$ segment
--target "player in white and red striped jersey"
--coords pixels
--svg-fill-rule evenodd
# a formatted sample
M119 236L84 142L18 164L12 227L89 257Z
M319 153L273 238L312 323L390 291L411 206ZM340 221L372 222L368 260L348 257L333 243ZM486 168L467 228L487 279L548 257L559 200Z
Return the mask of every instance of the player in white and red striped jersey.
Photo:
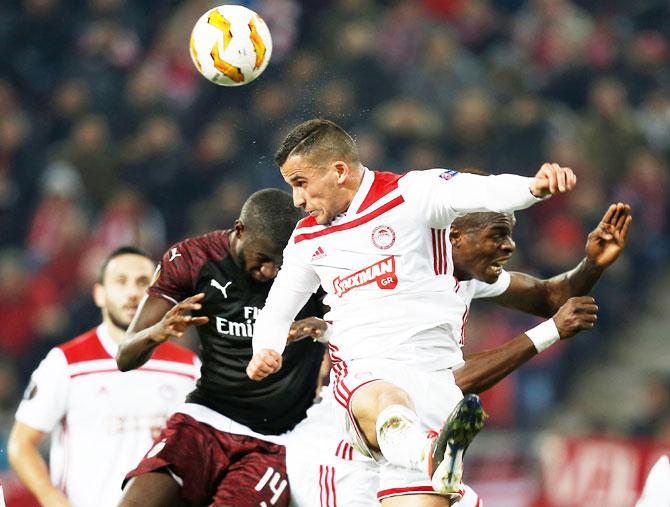
M670 503L670 459L668 455L662 455L656 462L650 471L645 483L642 494L635 506L636 507L667 507Z
M513 214L473 213L458 218L452 225L449 238L453 249L454 273L459 281L457 292L466 306L461 333L463 339L470 305L473 298L490 298L509 307L543 316L555 313L553 320L561 338L568 338L578 331L592 326L595 316L590 298L568 302L568 298L587 294L603 273L619 256L625 245L631 221L630 206L617 202L609 206L598 225L588 236L585 249L586 255L575 268L547 280L540 280L523 273L502 271L501 267L508 262L515 249L512 233L515 222ZM289 460L289 473L298 506L318 505L330 507L332 498L345 498L343 505L375 505L378 477L370 465L371 459L362 455L345 442L329 436L328 427L335 428L329 418L332 396L324 392L323 400L309 411L307 419L297 426L287 444ZM490 387L538 353L534 343L525 334L516 337L500 347L465 358L465 364L455 371L456 383L464 393L479 393ZM311 318L294 324L296 336L311 336L325 342L329 334L326 323L322 319ZM458 506L476 505L480 498L469 488Z
M152 278L154 263L145 253L133 247L123 247L112 252L102 266L100 278L94 289L94 299L102 311L103 323L78 337L52 349L34 372L18 410L8 444L10 462L20 478L43 505L86 507L93 505L104 507L116 505L121 495L121 484L125 475L139 460L151 445L167 418L194 387L199 373L199 361L192 351L172 343L164 343L143 368L127 373L118 370L115 358L118 346ZM48 469L38 450L39 443L50 433L51 443Z
M314 119L295 128L285 140L275 158L286 181L292 186L295 206L303 207L311 216L299 223L284 253L284 263L254 330L254 355L247 370L250 378L259 380L279 369L285 342L283 337L299 307L320 284L328 292L325 302L331 309L327 317L334 322L330 347L336 379L333 386L349 443L380 459L381 481L379 495L385 505L403 505L405 495L416 495L416 505L449 505L449 501L434 494L459 494L463 452L481 426L483 411L475 398L469 396L461 403L462 394L455 384L451 369L462 362L458 334L465 305L456 294L447 231L455 217L471 211L508 211L528 207L546 195L571 190L577 180L570 169L545 163L533 179L509 175L484 177L441 169L411 172L404 176L370 171L361 165L354 140L335 123ZM455 407L457 412L437 438L426 438L426 432L438 427Z

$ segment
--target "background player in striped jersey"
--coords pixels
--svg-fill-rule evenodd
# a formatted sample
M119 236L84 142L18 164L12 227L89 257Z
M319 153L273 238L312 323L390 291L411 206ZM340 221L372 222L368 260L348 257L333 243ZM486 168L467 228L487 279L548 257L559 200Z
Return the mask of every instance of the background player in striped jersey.
M279 435L291 429L302 419L313 401L324 348L322 344L304 341L287 348L283 357L284 373L259 384L247 378L245 368L252 355L251 341L256 314L263 306L282 258L282 250L296 222L302 215L292 204L290 195L278 189L267 189L255 193L247 199L232 229L216 231L177 243L163 256L156 280L150 287L117 357L119 366L125 370L139 367L150 357L156 346L172 336L180 337L188 326L198 325L203 365L197 387L169 420L157 443L131 473L121 505L141 507L179 505L286 506L289 498L284 447L275 443ZM304 316L322 314L320 300L314 295L304 308Z
M93 290L94 301L102 311L102 324L82 335L51 350L35 371L16 414L16 421L9 439L8 447L10 463L20 478L43 506L108 507L115 506L121 494L120 483L127 472L151 445L168 416L192 388L199 373L199 361L192 352L178 345L166 343L156 350L154 357L145 367L130 374L124 374L118 370L114 359L119 343L136 311L154 272L154 263L144 252L132 247L123 247L111 253L102 266L99 279ZM50 432L52 437L49 468L38 451L39 445Z
M625 245L632 218L629 205L618 203L610 206L595 229L587 237L585 258L573 269L547 280L540 280L523 273L507 273L500 269L510 258L515 248L512 233L515 221L512 214L472 213L456 219L451 227L450 238L453 249L454 273L460 281L458 293L463 299L468 312L472 298L486 297L511 308L546 317L554 313L553 320L561 339L569 338L580 330L589 329L594 323L596 309L592 297L578 297L589 292L605 270L618 258ZM332 397L325 395L323 406L315 405L308 413L308 418L297 427L287 445L290 479L294 470L301 487L294 488L299 506L318 505L330 507L336 494L347 499L347 504L364 506L377 504L377 500L371 492L376 489L377 477L366 458L345 443L329 437L325 427L330 424L327 415ZM523 334L498 347L466 358L463 366L455 370L455 382L464 393L479 393L489 388L540 351L527 335ZM295 326L294 333L298 336L315 336L322 340L326 332L325 320L310 318ZM468 488L458 506L473 506L477 504L477 495ZM311 442L309 454L303 451L306 442ZM321 458L313 452L321 448Z

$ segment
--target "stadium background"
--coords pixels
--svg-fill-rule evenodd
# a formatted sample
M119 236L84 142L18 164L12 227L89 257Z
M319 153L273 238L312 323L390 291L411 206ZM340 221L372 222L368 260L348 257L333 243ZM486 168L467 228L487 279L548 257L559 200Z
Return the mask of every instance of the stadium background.
M8 0L0 3L0 410L0 472L9 506L25 504L7 467L4 441L28 375L50 347L96 324L99 315L89 296L99 259L117 245L136 243L156 255L180 237L230 225L248 193L268 185L286 188L271 160L274 148L288 128L314 115L332 118L356 134L364 163L372 168L401 172L413 168L477 166L491 171L530 175L547 159L572 167L580 178L575 192L517 214L517 250L511 267L546 277L572 267L582 257L586 235L612 201L630 202L635 220L626 250L594 291L601 310L597 328L549 350L483 397L491 420L470 452L467 476L490 506L630 506L657 451L670 447L669 249L670 79L670 2L659 0L617 1L595 0L264 0L241 2L258 11L270 25L275 45L271 64L259 81L237 89L216 87L197 75L188 55L187 39L196 17L219 2L162 0ZM497 345L533 324L534 319L478 303L466 331L469 351Z

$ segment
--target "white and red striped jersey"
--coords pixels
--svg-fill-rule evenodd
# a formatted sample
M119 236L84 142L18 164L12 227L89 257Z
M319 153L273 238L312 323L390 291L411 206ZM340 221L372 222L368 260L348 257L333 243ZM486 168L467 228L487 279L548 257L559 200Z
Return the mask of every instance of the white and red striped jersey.
M474 279L463 281L458 281L456 287L456 292L463 302L465 306L461 321L460 336L460 346L464 346L465 330L467 323L472 299L495 297L505 292L509 286L511 281L510 275L507 271L503 270L495 283L490 284Z
M284 252L284 263L255 325L254 350L269 348L282 352L287 329L296 312L320 284L328 294L323 302L331 308L325 318L333 322L331 349L337 351L338 360L347 361L371 357L399 359L430 371L454 366L463 360L459 345L465 304L455 291L459 282L454 278L448 230L456 216L475 211L503 212L526 208L539 200L528 191L531 179L513 175L479 176L441 169L409 172L403 176L365 170L363 180L347 211L325 226L317 224L312 216L299 222Z
M171 343L164 343L155 350L151 359L139 369L127 372L118 371L115 359L117 345L109 335L106 326L102 325L51 350L33 373L24 397L16 413L16 420L45 433L51 433L50 470L52 482L64 492L74 507L115 506L121 494L121 483L127 472L134 468L149 448L167 418L194 387L199 371L199 360L191 351Z

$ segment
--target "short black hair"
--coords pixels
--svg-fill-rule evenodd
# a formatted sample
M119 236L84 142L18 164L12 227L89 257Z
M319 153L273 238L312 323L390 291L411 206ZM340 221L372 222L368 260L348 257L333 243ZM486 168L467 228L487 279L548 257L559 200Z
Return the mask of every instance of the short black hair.
M502 215L506 215L509 213L487 212L472 212L459 217L452 222L452 226L461 229L464 233L473 232L483 228L490 224L493 220ZM508 214L513 215L513 212Z
M115 249L104 259L100 267L98 277L98 283L102 284L104 280L104 276L108 265L113 259L120 256L129 254L142 256L148 259L152 262L155 260L145 251L141 248L129 245L125 245Z
M271 188L258 191L253 194L247 199L242 208L239 219L250 234L254 237L266 240L281 249L287 244L297 222L304 217L304 213L293 205L293 200L290 194L280 189Z
M326 155L341 159L349 163L359 162L358 150L352 137L340 126L329 120L318 118L301 123L289 132L274 155L274 160L279 167L283 166L289 156L293 155L310 153L318 149Z

